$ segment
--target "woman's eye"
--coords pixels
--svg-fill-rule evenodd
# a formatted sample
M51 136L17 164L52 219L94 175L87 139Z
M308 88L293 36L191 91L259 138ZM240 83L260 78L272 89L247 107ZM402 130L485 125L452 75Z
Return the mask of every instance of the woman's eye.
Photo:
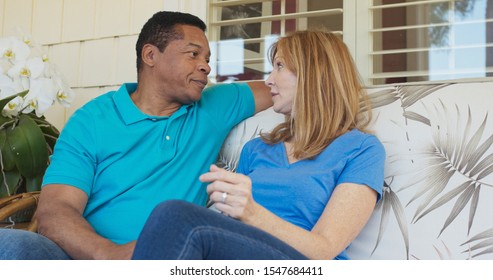
M279 62L277 64L276 62L276 67L279 69L283 68L283 64Z

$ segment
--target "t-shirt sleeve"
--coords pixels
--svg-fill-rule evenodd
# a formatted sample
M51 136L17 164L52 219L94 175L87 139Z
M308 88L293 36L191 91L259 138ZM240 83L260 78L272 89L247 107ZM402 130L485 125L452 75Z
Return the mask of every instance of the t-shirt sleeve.
M42 186L49 184L64 184L76 187L82 190L89 195L92 187L96 165L96 161L95 150L97 146L94 119L89 112L81 108L72 115L62 131L56 143L53 155L50 158L50 163L45 173Z
M346 165L337 182L337 185L344 183L353 183L366 185L378 192L378 200L381 198L384 181L384 166L386 155L385 150L382 144L375 136L369 136L363 141L359 150L347 161Z
M208 110L210 116L218 123L227 123L231 127L237 124L243 120L253 115L255 110L255 104L253 94L247 83L231 83L229 84L219 84L208 87L204 91L199 105Z
M253 142L252 141L254 140L249 140L243 147L240 154L236 171L236 173L247 175L250 173L249 166L250 168L250 155L252 154L251 147Z

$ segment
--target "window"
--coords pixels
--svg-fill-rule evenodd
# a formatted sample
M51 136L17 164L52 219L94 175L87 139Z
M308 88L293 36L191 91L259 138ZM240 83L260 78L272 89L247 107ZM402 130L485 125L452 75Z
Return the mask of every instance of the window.
M316 0L228 0L209 0L209 36L213 51L213 60L211 78L218 82L241 80L263 79L271 71L266 54L270 45L276 37L294 30L301 30L322 26L340 35L351 50L364 81L368 85L408 82L421 82L468 78L483 78L493 76L493 0L375 0L371 1L343 0L320 1Z
M489 0L461 0L421 1L375 0L370 8L370 16L374 24L369 32L373 44L370 54L372 65L370 77L372 84L380 84L396 82L412 82L484 77L493 75L493 39L491 35L493 31L493 21L492 17L493 1Z
M268 61L267 55L269 47L278 36L294 30L304 30L310 27L322 26L331 27L332 31L342 34L342 6L343 0L327 1L312 0L300 1L296 0L268 1L252 1L245 0L221 1L215 0L210 2L209 37L213 54L211 59L213 71L210 76L215 82L262 79L271 71L271 66Z

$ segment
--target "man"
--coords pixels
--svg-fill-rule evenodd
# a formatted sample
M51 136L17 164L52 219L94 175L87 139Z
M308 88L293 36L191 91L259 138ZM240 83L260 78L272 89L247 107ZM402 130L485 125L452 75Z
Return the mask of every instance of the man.
M0 249L0 258L47 259L130 259L138 236L150 212L159 202L169 199L181 199L204 205L207 199L205 186L197 179L215 160L223 141L231 128L242 120L271 105L271 98L263 82L213 86L206 89L210 51L205 33L206 27L203 21L193 15L175 12L157 12L143 27L136 44L138 84L124 84L118 91L110 92L91 101L75 112L67 123L58 140L45 177L36 216L39 226L39 234L17 231L0 231L0 244L12 244Z

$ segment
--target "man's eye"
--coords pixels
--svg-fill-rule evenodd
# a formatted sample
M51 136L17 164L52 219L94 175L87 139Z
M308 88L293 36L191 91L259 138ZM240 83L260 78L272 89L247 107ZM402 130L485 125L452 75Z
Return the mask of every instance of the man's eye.
M194 51L195 52L191 52L192 57L196 57L200 54L199 53Z

